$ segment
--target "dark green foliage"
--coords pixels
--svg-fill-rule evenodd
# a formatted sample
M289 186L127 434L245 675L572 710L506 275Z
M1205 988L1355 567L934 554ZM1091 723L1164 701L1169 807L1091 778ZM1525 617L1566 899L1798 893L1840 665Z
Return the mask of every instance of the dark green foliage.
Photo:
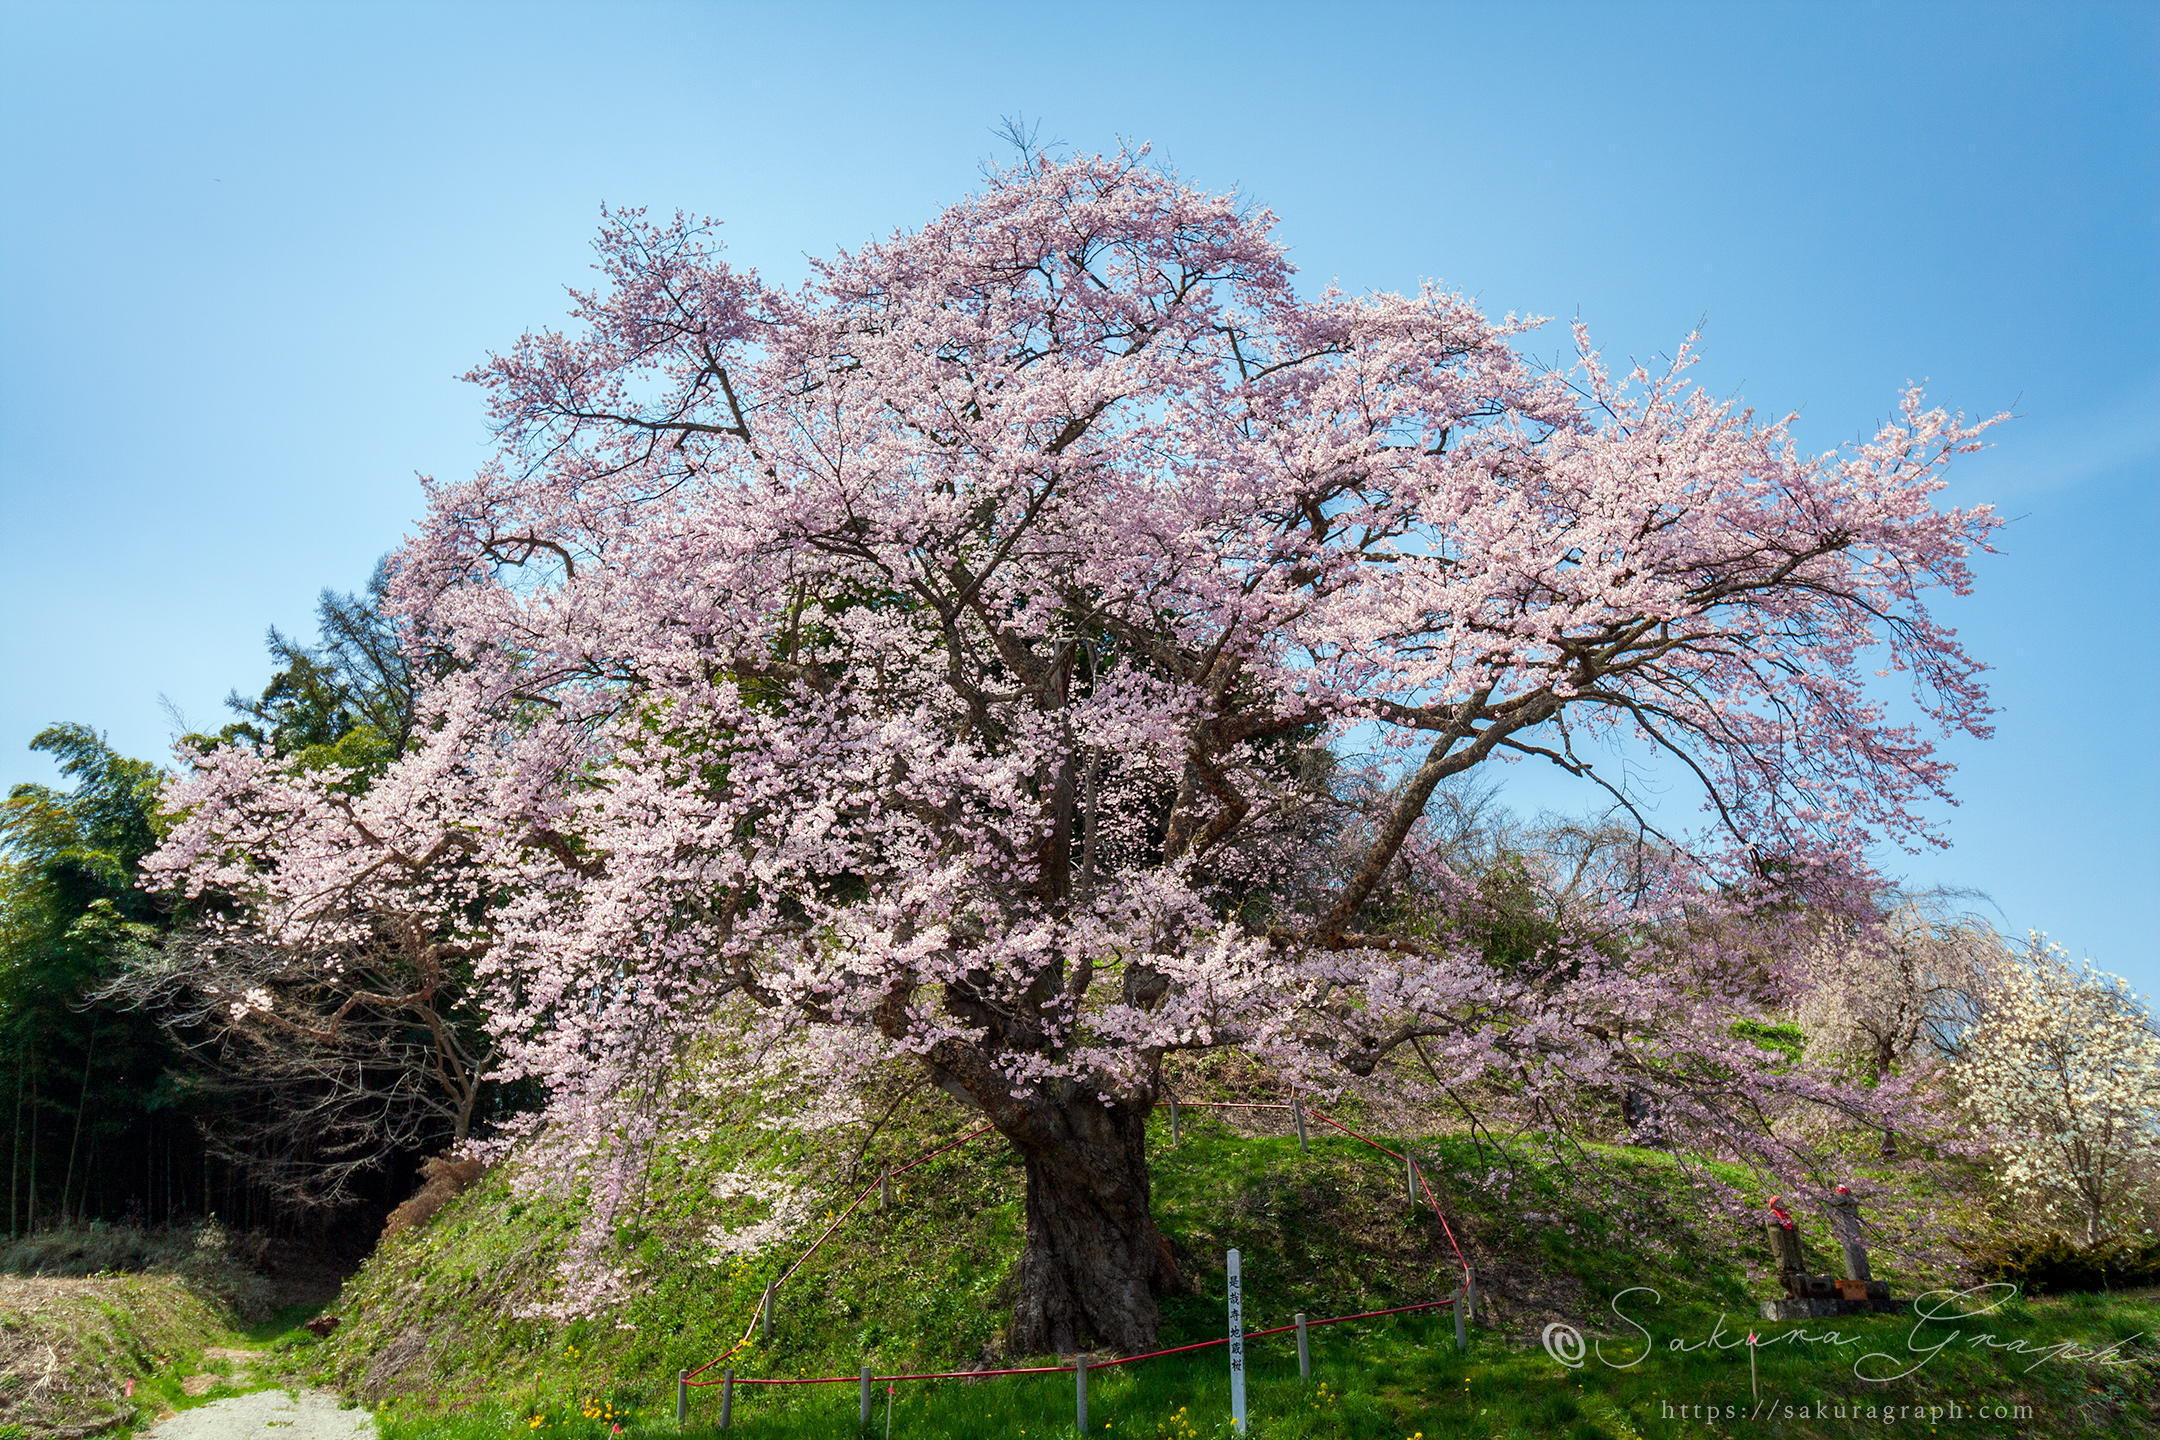
M1564 947L1570 936L1554 913L1556 907L1540 885L1538 874L1523 855L1502 849L1478 878L1475 898L1453 924L1459 939L1479 945L1486 964L1504 972L1518 973L1539 967L1555 949Z
M1974 1269L1986 1279L2018 1283L2029 1294L2089 1293L2160 1285L2160 1241L2149 1237L2141 1243L2118 1237L2090 1247L2077 1246L2057 1232L2038 1237L2019 1237L1976 1251L1973 1256Z
M380 774L409 744L413 733L415 674L399 626L382 611L389 575L386 561L379 563L363 594L322 591L316 610L321 643L309 648L272 627L267 634L267 647L280 668L257 699L234 692L226 703L243 718L212 736L190 736L200 748L222 742L248 745L294 759L307 769L331 764L360 772L364 781Z
M10 1183L9 1234L71 1216L155 1222L216 1211L242 1227L265 1216L241 1169L206 1158L194 1118L198 1108L216 1103L206 1073L148 1009L95 998L143 947L155 943L179 918L136 884L139 862L156 845L161 769L117 752L90 726L58 723L35 737L31 748L54 756L67 786L16 785L0 812L0 1113L7 1125L0 1161ZM334 765L353 772L352 786L363 789L410 742L414 677L397 626L380 611L388 574L380 565L363 595L323 592L318 608L320 643L309 648L272 629L269 650L280 668L258 699L231 698L242 718L216 736L189 736L198 747L228 741L270 748L305 767ZM393 1204L410 1187L408 1174L387 1180Z
M159 907L133 885L137 864L154 843L153 816L161 775L154 765L119 755L89 727L62 723L39 733L31 747L55 756L70 788L17 784L0 807L0 841L8 856L0 872L0 1112L5 1115L10 1235L66 1215L164 1217L153 1191L161 1166L169 1183L175 1157L188 1165L199 1196L198 1153L183 1114L184 1090L169 1079L175 1051L150 1016L94 1005L89 998L165 921Z

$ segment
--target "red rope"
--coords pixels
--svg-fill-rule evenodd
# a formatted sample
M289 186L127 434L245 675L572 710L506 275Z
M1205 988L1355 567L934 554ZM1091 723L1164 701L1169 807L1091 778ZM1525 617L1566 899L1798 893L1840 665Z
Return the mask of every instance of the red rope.
M815 1254L822 1245L881 1183L874 1180L863 1189L847 1207L827 1225L816 1241L772 1283L770 1289L775 1291ZM886 1174L903 1174L990 1131L994 1127L986 1124ZM742 1337L727 1351L686 1374L686 1381L730 1358L748 1344L758 1324L758 1316L754 1313Z
M1228 1336L1136 1355L1089 1362L1091 1369L1127 1364L1194 1350L1228 1345ZM1418 1303L1413 1305L1306 1322L1307 1329L1351 1321L1405 1313L1433 1308L1452 1306L1454 1300L1452 1296L1442 1300ZM1299 1327L1294 1324L1244 1334L1241 1338L1247 1340L1269 1337L1293 1332Z
M873 1180L825 1228L814 1242L769 1287L775 1291L801 1268L881 1184ZM1073 1366L949 1372L871 1377L876 1382L925 1379L980 1378L1026 1374L1071 1373ZM741 1338L726 1352L683 1374L684 1383L706 1386L724 1382L694 1378L730 1358L748 1344L760 1320L754 1313ZM1438 1218L1463 1271L1466 1287L1470 1282L1470 1268L1421 1167L1417 1171L1418 1184ZM990 1132L995 1127L986 1124L885 1174L901 1175ZM1308 1328L1453 1305L1451 1298L1391 1309L1307 1322ZM1226 1337L1142 1354L1102 1361L1097 1368L1131 1363L1230 1343ZM1305 1105L1304 1112L1393 1159L1405 1157L1313 1107ZM1289 1102L1170 1102L1192 1108L1225 1108L1291 1111ZM783 1385L839 1383L858 1380L859 1376L803 1378L739 1378L733 1383ZM1248 1339L1287 1333L1296 1325L1247 1334Z
M1075 1366L1046 1366L977 1371L887 1375L870 1377L873 1383L885 1383L906 1380L973 1379L1035 1374L1071 1373ZM738 1385L809 1385L860 1381L859 1374L827 1377L789 1378L759 1378L739 1377L733 1382ZM703 1381L694 1383L709 1385L723 1382Z
M1443 1211L1426 1179L1423 1167L1417 1167L1415 1171L1420 1187L1439 1220L1462 1269L1466 1287L1471 1283L1470 1269ZM1342 1124L1323 1112L1308 1107L1308 1112L1325 1123L1396 1159L1407 1159L1400 1153L1392 1150Z
M871 1383L893 1383L904 1381L992 1378L1017 1375L1073 1373L1077 1366L1045 1366L969 1371L870 1375ZM1131 1356L1089 1361L1089 1369L1100 1369L1229 1344L1228 1336ZM1306 1322L1306 1329L1454 1305L1452 1298ZM859 1382L859 1374L822 1377L737 1377L735 1385L808 1385ZM1252 1340L1290 1333L1299 1328L1294 1324L1244 1334L1241 1339ZM724 1382L696 1381L700 1386Z

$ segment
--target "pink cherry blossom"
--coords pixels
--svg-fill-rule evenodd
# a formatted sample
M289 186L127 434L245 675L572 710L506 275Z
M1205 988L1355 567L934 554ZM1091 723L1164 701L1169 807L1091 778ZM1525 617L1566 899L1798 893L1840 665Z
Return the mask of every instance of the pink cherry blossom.
M169 885L244 897L251 923L280 934L423 904L475 948L507 1076L541 1080L551 1100L517 1135L592 1196L593 1244L566 1305L604 1300L606 1216L632 1193L649 1147L693 1124L701 1058L722 1053L829 1096L878 1065L907 1062L992 1121L1028 1166L1027 1240L1013 1340L1024 1350L1146 1344L1170 1261L1149 1220L1143 1126L1175 1052L1237 1046L1295 1086L1507 1084L1532 1107L1636 1085L1656 1090L1663 1124L1733 1155L1795 1158L1748 1113L1804 1103L1879 1122L1907 1101L1898 1080L1864 1092L1771 1061L1730 1029L1783 983L1740 936L1756 900L1823 905L1865 880L1870 845L1933 841L1920 806L1949 795L1933 734L1988 732L1981 668L1926 607L1930 591L1964 594L1995 517L1938 506L1944 469L1982 430L1907 393L1872 438L1826 455L1691 383L1692 341L1666 369L1613 372L1577 327L1572 371L1531 366L1513 343L1538 321L1489 318L1454 291L1301 297L1266 210L1192 188L1135 153L1018 164L924 226L825 260L792 292L722 262L712 225L612 212L598 237L600 286L575 295L571 333L535 332L476 370L502 444L475 477L429 484L430 513L400 561L395 604L451 650L426 690L427 737L364 795L235 750L208 756L170 798L183 817L150 868ZM1531 971L1496 966L1459 938L1390 922L1376 896L1458 893L1425 818L1438 788L1494 759L1556 765L1635 828L1634 861ZM1693 821L1656 810L1630 757L1653 757L1700 802ZM1384 757L1366 804L1347 804L1328 767L1358 748ZM1907 682L1902 719L1874 675Z

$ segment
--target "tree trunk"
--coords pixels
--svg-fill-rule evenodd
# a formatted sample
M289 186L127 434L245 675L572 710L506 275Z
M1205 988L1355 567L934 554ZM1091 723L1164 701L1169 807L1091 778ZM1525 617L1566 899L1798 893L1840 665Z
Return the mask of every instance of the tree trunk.
M21 1165L24 1081L25 1062L22 1047L18 1046L17 1091L11 1131L11 1147L9 1239L14 1240L18 1233L17 1192Z
M28 1172L26 1233L35 1234L37 1216L40 1101L38 1086L39 1072L33 1068L30 1078L30 1156Z
M1017 1353L1068 1353L1095 1348L1136 1352L1153 1346L1159 1317L1152 1291L1180 1283L1168 1246L1152 1220L1145 1143L1145 1108L1102 1105L1090 1092L1053 1108L1047 1102L1031 1106L1025 1135L1008 1136L1023 1158L1026 1178L1026 1237L1018 1273L1019 1291L1008 1342Z
M68 1220L68 1200L77 1153L81 1137L94 1055L94 1049L99 1017L94 1014L86 1047L84 1072L78 1098L59 1207L60 1219L63 1226ZM88 1183L86 1175L85 1195L87 1196Z
M1648 1148L1665 1148L1657 1098L1653 1093L1635 1086L1628 1086L1622 1091L1621 1104L1623 1120L1629 1126L1631 1143Z

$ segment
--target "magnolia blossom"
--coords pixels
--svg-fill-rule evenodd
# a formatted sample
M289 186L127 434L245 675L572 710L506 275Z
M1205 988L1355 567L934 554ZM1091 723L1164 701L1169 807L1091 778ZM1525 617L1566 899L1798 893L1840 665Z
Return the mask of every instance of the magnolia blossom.
M1983 1012L1953 1073L1974 1118L1994 1140L2002 1185L2012 1197L2044 1212L2058 1207L2082 1221L2088 1245L2098 1242L2141 1169L2160 1157L2160 1039L2147 1008L2120 977L2097 970L2035 934L2025 956L1992 972Z

